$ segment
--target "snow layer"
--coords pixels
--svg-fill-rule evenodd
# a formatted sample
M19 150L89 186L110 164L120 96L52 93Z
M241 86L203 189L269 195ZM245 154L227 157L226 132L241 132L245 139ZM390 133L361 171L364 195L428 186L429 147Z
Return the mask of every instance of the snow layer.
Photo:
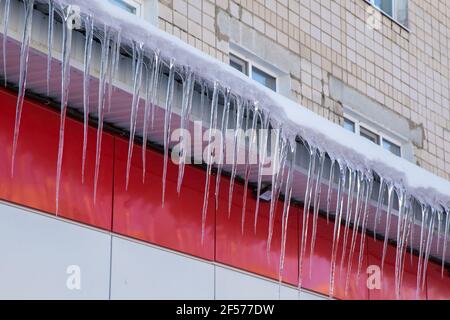
M190 46L176 37L166 33L147 22L110 4L104 0L55 0L61 4L70 4L77 5L81 8L81 12L94 17L97 25L105 24L121 30L122 38L144 43L146 50L160 50L163 57L175 59L177 65L190 66L194 72L203 78L212 82L217 81L224 87L229 87L233 93L254 101L258 101L260 106L270 113L282 126L291 139L298 135L327 152L330 156L345 162L354 168L374 171L396 184L405 187L406 191L421 201L434 205L441 205L450 206L450 182L431 173L405 160L398 157L365 139L351 133L294 102L268 89L227 65Z

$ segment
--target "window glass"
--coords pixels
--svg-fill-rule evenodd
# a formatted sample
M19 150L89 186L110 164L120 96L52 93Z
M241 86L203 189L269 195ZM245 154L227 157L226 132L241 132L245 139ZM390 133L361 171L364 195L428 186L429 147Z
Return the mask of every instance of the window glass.
M252 78L256 81L269 88L275 91L276 91L276 78L253 66L252 71Z
M355 123L352 121L348 119L344 118L344 128L349 131L354 132L355 132Z
M230 66L243 73L247 75L248 75L248 66L247 62L241 59L234 55L230 54L230 58L229 56L230 62Z
M393 17L393 1L395 0L375 0L373 4L385 13L390 16Z
M124 0L109 0L109 2L133 14L137 14L137 8L134 6L128 3Z
M383 147L388 150L394 154L398 156L401 156L401 147L383 138Z
M409 25L408 24L408 0L396 0L395 4L396 8L395 7L396 13L396 18L398 22L405 26Z
M380 139L378 135L367 129L363 127L360 127L360 135L365 138L379 145L380 143Z

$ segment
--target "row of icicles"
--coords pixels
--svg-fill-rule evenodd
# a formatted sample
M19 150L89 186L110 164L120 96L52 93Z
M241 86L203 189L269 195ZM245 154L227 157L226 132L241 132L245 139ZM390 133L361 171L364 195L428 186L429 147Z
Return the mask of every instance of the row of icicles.
M283 274L288 221L293 190L294 170L297 152L297 142L287 138L277 120L255 102L250 102L232 93L229 88L224 88L217 82L211 85L200 79L187 67L176 66L173 58L168 62L157 52L146 49L143 43L128 40L132 65L132 99L130 121L130 133L126 177L126 187L128 187L138 111L141 99L145 99L144 114L143 141L147 141L149 128L153 127L155 110L164 70L168 71L167 84L165 93L163 190L162 206L164 203L169 147L170 129L176 74L182 79L182 97L180 121L180 128L185 129L191 116L193 94L196 84L200 86L201 112L208 106L210 135L216 129L227 129L233 119L236 129L263 129L276 128L275 147L271 159L279 164L273 167L271 178L271 196L267 250L271 247L277 200L284 194L282 218L281 252L279 266L279 280L281 284ZM369 170L364 171L353 169L342 159L332 159L328 179L326 210L328 223L332 212L335 219L331 252L329 295L333 298L339 245L342 239L342 249L340 266L342 270L347 256L347 271L345 294L348 294L352 263L356 250L358 230L361 229L358 257L357 274L359 279L362 266L370 203L374 189L375 174ZM436 222L437 226L437 251L442 250L442 273L443 277L449 229L449 208L435 208L417 201L400 186L378 175L379 179L374 236L387 195L386 224L383 234L389 234L395 198L398 202L398 221L396 235L395 286L397 297L400 297L406 254L409 243L411 251L415 220L414 203L421 207L420 239L417 278L417 294L424 286ZM105 25L99 31L92 16L82 16L85 32L83 95L84 119L84 131L82 165L82 179L84 183L88 123L90 112L90 74L93 42L96 38L100 43L101 51L97 113L98 124L94 184L94 203L96 198L102 140L103 121L105 113L110 111L113 87L116 80L121 52L126 50L121 41L121 32ZM304 259L307 248L308 233L310 232L310 256L314 254L321 195L323 187L325 161L330 157L326 152L305 142L310 155L301 227L298 289L302 288ZM64 143L64 132L70 85L70 62L72 35L69 7L63 8L56 2L49 1L47 88L50 83L55 13L59 14L62 21L61 119L57 166L56 197L56 212L59 213L59 196ZM20 73L12 156L12 171L13 175L23 105L25 94L33 12L34 0L25 0L25 14L20 53ZM261 135L252 134L249 139L244 174L244 191L242 213L242 233L244 229L247 196L251 166L248 159L259 140L258 172L254 226L256 231L262 185L263 168L269 156L267 152L269 138L266 130L261 130ZM202 215L202 243L204 238L211 177L213 170L213 150L209 150ZM229 196L228 214L230 216L234 182L237 172L237 150L242 138L235 129ZM187 156L187 143L182 134L180 141L177 193L180 193ZM6 66L6 45L10 6L10 0L5 0L3 27L3 63L5 86L7 81ZM222 165L220 161L216 166L215 196L217 200L222 172ZM384 238L381 267L383 271L389 237ZM146 143L142 143L143 181L146 165ZM332 202L332 191L337 179L337 203ZM220 97L224 103L221 116L218 107ZM442 224L445 236L441 247L440 240ZM311 207L312 211L312 224L309 229ZM350 249L346 252L349 243Z

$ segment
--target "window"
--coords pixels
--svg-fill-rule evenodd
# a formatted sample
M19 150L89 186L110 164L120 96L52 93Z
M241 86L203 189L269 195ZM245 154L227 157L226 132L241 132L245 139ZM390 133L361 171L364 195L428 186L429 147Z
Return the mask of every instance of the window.
M132 14L139 16L141 16L142 3L138 0L109 0L109 2L118 7Z
M344 121L343 127L347 130L359 135L367 139L376 144L381 146L385 149L400 157L402 156L402 152L400 144L392 141L396 140L392 138L373 129L369 126L354 119L350 119L346 117Z
M392 18L400 24L406 27L408 26L408 0L366 0L381 11L387 15Z
M255 66L255 63L249 60L246 60L234 54L230 54L230 66L241 72L268 88L274 91L277 91L277 78L264 70L259 66Z

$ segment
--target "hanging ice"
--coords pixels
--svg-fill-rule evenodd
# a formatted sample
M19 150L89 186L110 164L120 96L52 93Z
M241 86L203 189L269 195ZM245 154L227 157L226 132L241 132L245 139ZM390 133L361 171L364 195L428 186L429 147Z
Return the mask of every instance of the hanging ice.
M56 214L59 214L59 202L61 179L62 164L64 151L65 124L69 94L70 76L70 58L72 42L72 22L70 19L72 9L70 5L64 8L63 13L62 52L62 62L61 85L61 106L59 141L57 165L56 186Z
M5 0L4 6L3 27L3 64L4 78L4 82L5 88L7 85L7 47L8 29L9 25L10 7L10 0Z
M83 87L83 98L84 120L83 142L82 165L82 183L84 183L85 171L86 159L88 136L88 129L90 108L89 104L90 88L90 70L92 53L92 49L94 28L93 20L91 16L88 16L85 21L86 36L84 56L84 64ZM50 63L49 66L50 69Z
M28 0L24 2L25 10L24 31L23 29L20 56L20 75L18 87L18 97L16 107L16 112L13 143L12 156L11 174L13 177L14 173L15 158L17 150L19 132L23 106L25 95L28 66L29 49L31 37L31 33L33 13L34 0Z

